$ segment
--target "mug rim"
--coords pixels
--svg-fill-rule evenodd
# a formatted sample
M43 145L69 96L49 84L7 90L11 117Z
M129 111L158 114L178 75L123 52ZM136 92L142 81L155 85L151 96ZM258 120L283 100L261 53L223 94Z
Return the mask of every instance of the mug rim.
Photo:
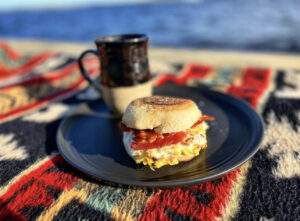
M150 39L148 37L146 34L131 33L129 34L122 34L114 35L100 36L96 38L95 42L96 44L101 43L113 44L126 43L135 43L144 42Z

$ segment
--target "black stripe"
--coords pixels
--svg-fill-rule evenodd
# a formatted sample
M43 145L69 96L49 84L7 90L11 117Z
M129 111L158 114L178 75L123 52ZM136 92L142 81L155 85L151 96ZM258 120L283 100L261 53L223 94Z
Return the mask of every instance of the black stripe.
M168 217L172 220L177 221L200 221L199 219L195 219L194 217L182 215L181 213L176 213L170 210L171 209L166 209L165 212Z

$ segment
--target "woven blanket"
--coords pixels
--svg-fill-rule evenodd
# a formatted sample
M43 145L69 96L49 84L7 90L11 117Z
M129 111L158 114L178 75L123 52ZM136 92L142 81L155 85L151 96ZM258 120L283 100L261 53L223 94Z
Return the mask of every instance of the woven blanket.
M0 220L208 220L300 220L300 72L296 70L277 70L267 67L242 67L227 66L217 67L199 63L165 63L163 68L159 65L151 67L157 86L172 82L176 84L196 87L200 84L205 85L211 89L223 92L245 100L262 116L265 126L265 136L259 151L246 163L236 170L216 180L189 187L180 187L168 189L111 186L92 179L68 165L58 152L55 140L58 126L61 120L80 104L102 98L84 81L79 72L75 56L64 53L45 52L36 54L28 53L20 54L4 43L0 43L0 216ZM97 58L86 58L85 65L90 73L96 75L98 70Z

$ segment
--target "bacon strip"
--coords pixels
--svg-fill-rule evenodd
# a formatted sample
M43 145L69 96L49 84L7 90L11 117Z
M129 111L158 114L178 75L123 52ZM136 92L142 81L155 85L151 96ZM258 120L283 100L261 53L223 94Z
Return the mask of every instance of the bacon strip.
M137 150L145 150L154 148L158 148L169 145L178 143L184 139L186 135L186 133L184 132L179 132L175 133L171 133L161 134L160 135L159 137L151 137L150 135L150 139L152 139L152 142L147 141L147 140L140 137L139 136L139 135L134 137L133 140L136 142L131 143L131 148Z
M202 115L198 121L192 126L192 128L197 126L203 122L203 121L208 120L212 121L216 119L215 118L207 115Z
M131 148L137 150L145 150L154 148L158 148L178 143L182 141L186 136L186 133L182 131L180 132L171 133L167 133L163 134L157 133L153 130L148 129L144 130L140 130L127 127L125 124L121 123L119 126L122 131L126 132L130 132L132 131L135 135L133 139L134 141L135 142L131 143ZM206 115L202 115L201 118L191 127L195 127L202 123L205 120L214 120L214 117L211 117Z

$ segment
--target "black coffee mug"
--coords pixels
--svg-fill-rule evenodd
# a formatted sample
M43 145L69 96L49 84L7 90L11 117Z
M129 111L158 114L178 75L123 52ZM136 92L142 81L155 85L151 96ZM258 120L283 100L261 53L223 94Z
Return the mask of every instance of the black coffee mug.
M147 51L149 38L144 34L127 34L123 35L116 35L99 37L94 41L98 50L88 50L83 52L78 59L79 67L82 74L90 83L93 86L100 92L104 100L111 110L118 113L124 113L126 106L134 99L140 97L152 95L152 88L151 75L149 69L148 55ZM100 77L97 79L92 79L86 71L83 65L83 57L88 54L91 53L99 57L100 65Z

